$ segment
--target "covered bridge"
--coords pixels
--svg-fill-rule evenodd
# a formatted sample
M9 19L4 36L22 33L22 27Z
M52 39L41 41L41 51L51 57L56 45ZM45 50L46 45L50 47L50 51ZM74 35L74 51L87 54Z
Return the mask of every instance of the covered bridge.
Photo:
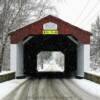
M37 76L42 72L38 72L37 67L37 56L40 52L45 51L59 51L63 53L65 58L64 67L64 71L59 73L55 72L54 73L55 76L59 74L60 75L63 77L74 75L83 78L84 76L84 71L89 68L90 64L90 39L91 33L88 32L70 24L56 17L50 15L48 16L43 18L38 21L35 22L17 30L11 33L11 42L10 49L11 47L10 58L10 62L11 70L16 72L16 77L21 78L21 77L29 75L33 76ZM51 75L50 72L44 72L45 73L44 76L48 75L48 73ZM42 73L41 75L43 75L43 72Z

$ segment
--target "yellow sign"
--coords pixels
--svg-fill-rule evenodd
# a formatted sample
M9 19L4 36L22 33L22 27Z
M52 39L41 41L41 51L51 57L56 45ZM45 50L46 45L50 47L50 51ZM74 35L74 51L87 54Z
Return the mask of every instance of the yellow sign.
M58 31L56 30L43 30L43 34L52 34L50 35L54 34L58 34Z

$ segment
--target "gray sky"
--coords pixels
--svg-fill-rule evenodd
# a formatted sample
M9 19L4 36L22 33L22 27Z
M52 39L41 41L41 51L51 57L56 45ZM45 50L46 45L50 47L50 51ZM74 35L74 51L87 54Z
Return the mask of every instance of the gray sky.
M95 22L96 19L99 14L100 16L100 0L60 0L62 1L58 0L60 1L56 0L57 1L53 0L53 4L56 6L58 13L58 17L72 24L88 31L91 31L91 23Z

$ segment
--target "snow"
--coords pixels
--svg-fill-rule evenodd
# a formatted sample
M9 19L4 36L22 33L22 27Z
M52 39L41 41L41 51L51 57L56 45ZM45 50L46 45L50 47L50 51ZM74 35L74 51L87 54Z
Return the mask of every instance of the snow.
M64 70L64 54L63 54L60 52L54 52L56 51L51 52L45 51L47 52L40 52L38 56L38 61L37 70L41 72L63 72ZM48 54L50 53L51 55L50 54L48 58L41 57L41 53L43 55ZM39 61L40 61L43 60L43 61L42 65Z
M72 90L73 93L77 95L77 96L82 98L82 100L100 100L100 85L88 80L84 79L63 79L66 84L65 85ZM13 80L1 83L0 84L0 100L4 100L2 99L7 96L7 95L11 93L16 89L22 85L23 83L27 81L27 79L15 79ZM54 83L57 84L59 86L57 82Z
M72 79L73 84L74 83L80 88L87 93L96 97L100 98L100 84L95 83L91 81L84 79Z
M45 72L50 72L48 71L57 72L63 72L64 71L64 67L61 67L57 64L53 63L50 65L45 63L44 65L43 63L43 69L40 67L38 67L38 71Z
M5 97L16 89L20 86L26 81L28 80L26 79L14 79L12 80L0 83L0 100L1 100Z
M81 98L83 99L81 100L100 100L100 85L88 80L84 79L73 79L65 80L64 78L64 81L67 85L75 94Z
M93 75L98 76L100 77L100 70L94 71L96 70L89 70L91 71L87 71L85 72Z
M11 74L9 73L14 73L14 71L2 71L1 70L0 75Z

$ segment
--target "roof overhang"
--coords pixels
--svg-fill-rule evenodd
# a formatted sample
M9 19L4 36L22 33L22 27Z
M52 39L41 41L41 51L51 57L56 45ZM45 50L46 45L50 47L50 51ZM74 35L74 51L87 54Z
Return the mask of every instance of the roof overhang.
M43 25L47 23L55 23L57 25L58 35L60 34L61 36L61 34L64 35L70 35L74 37L79 41L84 44L90 44L90 39L91 33L82 29L79 28L64 21L56 17L50 15L48 16L43 18L38 21L28 25L13 32L12 31L11 38L11 42L12 44L16 44L20 42L21 41L22 41L27 37L37 35L44 35L43 32Z

